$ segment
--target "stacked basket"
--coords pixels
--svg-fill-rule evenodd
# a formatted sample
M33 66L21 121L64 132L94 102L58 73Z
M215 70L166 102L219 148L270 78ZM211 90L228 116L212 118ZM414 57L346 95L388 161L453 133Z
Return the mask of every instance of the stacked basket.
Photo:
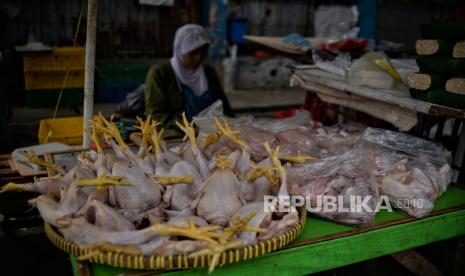
M60 92L63 89L60 106L80 106L82 103L84 82L85 62L85 49L81 47L58 47L49 52L28 52L23 54L24 83L26 92L28 107L56 107Z
M412 97L426 101L455 108L465 108L465 23L460 22L454 23L435 23L422 25L421 32L422 39L418 40L416 44L416 53L420 56L416 59L421 72L409 74L408 80Z

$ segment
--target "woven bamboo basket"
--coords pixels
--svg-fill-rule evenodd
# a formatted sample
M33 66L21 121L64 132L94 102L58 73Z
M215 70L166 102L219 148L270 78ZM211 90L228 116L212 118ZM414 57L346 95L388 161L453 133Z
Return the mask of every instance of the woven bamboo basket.
M154 255L150 256L141 255L137 256L113 252L107 252L91 258L88 262L123 268L145 270L173 270L208 267L211 260L211 256L199 256L194 258L190 258L186 255L158 256ZM305 208L299 208L299 222L288 231L280 235L264 241L251 245L236 249L225 251L222 255L219 260L218 266L222 266L236 263L264 255L284 247L297 237L302 231L306 222L306 212ZM77 257L90 253L89 249L85 249L74 243L66 240L49 224L45 222L45 232L49 240L56 246L62 250Z

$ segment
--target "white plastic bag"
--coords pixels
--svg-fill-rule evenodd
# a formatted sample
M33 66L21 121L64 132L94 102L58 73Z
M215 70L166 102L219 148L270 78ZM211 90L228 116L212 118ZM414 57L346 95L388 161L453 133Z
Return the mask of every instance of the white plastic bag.
M387 89L402 88L402 83L400 82L400 78L394 68L391 64L387 56L380 52L368 52L360 58L353 61L346 75L346 80L351 83L376 89Z

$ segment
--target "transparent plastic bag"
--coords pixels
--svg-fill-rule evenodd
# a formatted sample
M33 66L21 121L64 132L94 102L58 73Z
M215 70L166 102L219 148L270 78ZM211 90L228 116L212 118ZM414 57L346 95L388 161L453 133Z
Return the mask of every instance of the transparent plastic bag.
M338 124L331 127L321 127L317 128L313 131L312 138L316 144L319 149L318 157L328 157L333 155L340 154L352 149L353 145L357 142L362 135L365 128L365 126L361 124L353 123L346 124Z
M296 110L294 115L290 117L282 119L262 118L254 118L253 123L252 121L252 126L256 128L271 132L276 133L291 129L294 129L300 126L308 126L311 121L311 115L309 111L301 109L302 110Z
M274 133L265 130L252 127L245 124L233 129L236 131L240 131L236 135L241 139L247 142L251 150L251 157L253 161L260 161L269 156L264 147L264 143L267 142L271 145L272 149L278 145L278 141ZM227 146L232 150L240 149L236 143L231 141L227 141Z
M318 196L333 196L337 198L337 204L347 208L350 207L349 211L340 210L329 212L322 210L314 212L317 215L340 223L352 225L371 225L374 221L375 213L378 203L378 191L373 172L373 160L374 156L372 151L361 147L356 147L351 150L342 154L321 159L307 164L299 165L295 165L287 168L289 188L290 193L309 197L311 201L318 200ZM358 210L354 209L353 200L354 196L359 196L362 200L367 197L367 205L370 209L361 208Z
M365 141L371 143L375 152L375 174L380 190L380 194L387 196L392 204L408 214L415 217L422 217L428 215L433 208L436 200L441 194L445 192L452 178L452 171L450 166L451 154L445 148L438 144L403 133L381 129L367 128L362 138Z
M228 117L223 115L223 105L221 100L218 100L205 109L203 111L193 118L195 124L199 129L199 136L204 136L202 135L213 133L217 131L216 127L214 123L214 117L218 118L222 122L225 118L232 128L238 127L242 125L252 125L253 116L246 116L235 118Z
M413 136L405 133L375 128L367 128L361 138L366 141L382 147L405 153L414 156L418 156L422 155L430 161L437 164L450 163L452 159L451 153L441 145L436 143Z
M386 195L393 206L413 217L423 217L429 214L432 210L436 200L446 189L451 180L452 174L450 166L446 163L439 165L431 163L427 156L421 154L417 157L401 153L397 153L391 150L384 149L377 152L375 160L375 174L379 187L380 194Z
M287 130L277 133L276 135L280 148L280 156L283 157L297 154L300 152L305 155L309 155L315 157L319 157L319 149L317 145L312 137L312 130L304 126L296 128Z

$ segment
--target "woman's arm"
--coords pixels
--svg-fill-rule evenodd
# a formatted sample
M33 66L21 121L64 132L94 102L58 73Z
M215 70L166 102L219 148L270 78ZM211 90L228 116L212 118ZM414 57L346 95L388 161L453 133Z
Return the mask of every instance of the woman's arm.
M223 111L224 115L231 117L234 117L234 114L230 105L229 101L226 96L221 83L214 68L210 66L206 66L206 69L210 72L206 73L210 76L209 79L212 90L213 88L213 92L223 103Z
M175 122L177 117L172 113L170 101L164 91L169 91L169 84L170 82L167 75L160 66L154 65L148 72L145 84L145 104L146 114L151 115L154 120L158 121L165 130L166 136L178 136L178 131L172 131L177 129Z

